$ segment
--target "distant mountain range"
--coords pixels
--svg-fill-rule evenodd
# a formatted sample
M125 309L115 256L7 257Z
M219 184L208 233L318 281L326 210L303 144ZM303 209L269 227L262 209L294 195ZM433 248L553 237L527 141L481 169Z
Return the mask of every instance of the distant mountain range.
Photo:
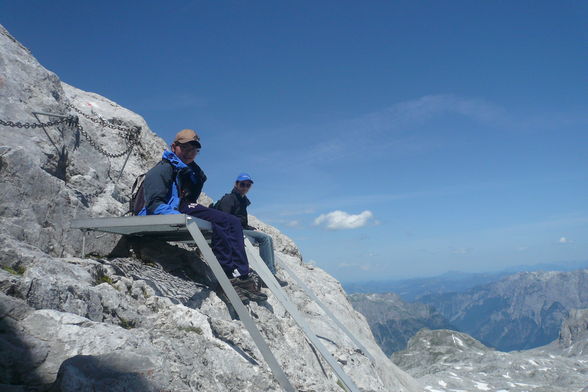
M481 341L485 344L503 351L527 349L544 345L557 338L560 326L571 310L588 308L588 269L566 272L557 271L545 272L523 272L508 276L496 282L473 288L463 293L448 293L422 296L418 300L432 306L459 330L467 333Z
M438 329L450 329L467 333L490 347L505 351L528 349L544 345L556 339L563 321L573 309L588 309L588 270L523 272L501 276L496 274L493 281L465 289L469 285L492 278L489 274L446 274L440 277L400 282L399 287L410 289L411 295L405 296L418 298L418 302L405 302L398 293L355 293L348 296L355 309L365 316L379 345L387 355L404 348L409 339L421 328ZM448 292L450 288L461 288L461 291ZM413 287L408 286L410 282L415 283Z
M580 261L515 266L496 272L489 272L471 273L455 271L449 271L441 275L430 277L406 279L396 279L377 281L341 282L347 293L396 293L405 301L417 301L421 296L454 292L463 292L475 287L498 281L504 277L519 272L550 271L570 271L588 268L588 260Z
M394 352L404 349L409 339L417 333L421 328L439 329L443 328L454 329L444 317L428 305L417 303L409 303L402 301L398 295L392 293L382 294L361 294L357 293L349 295L348 299L354 308L365 316L371 329L375 339L386 355L390 356Z

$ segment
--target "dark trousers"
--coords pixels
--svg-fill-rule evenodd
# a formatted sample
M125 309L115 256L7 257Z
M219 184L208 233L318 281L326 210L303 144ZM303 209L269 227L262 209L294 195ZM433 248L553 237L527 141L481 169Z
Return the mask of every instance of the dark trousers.
M211 223L213 233L211 246L214 253L228 277L234 277L233 272L236 268L240 275L246 275L250 272L244 246L244 236L240 220L234 216L215 209L209 208L196 204L181 203L179 207L179 212L205 220Z

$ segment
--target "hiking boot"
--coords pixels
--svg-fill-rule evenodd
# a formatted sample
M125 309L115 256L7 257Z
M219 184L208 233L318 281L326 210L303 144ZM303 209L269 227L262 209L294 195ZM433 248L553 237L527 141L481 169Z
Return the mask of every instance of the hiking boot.
M218 295L221 300L227 304L231 303L228 297L225 292L220 285L217 285L217 286L214 291ZM249 299L244 293L242 289L238 287L234 287L235 290L240 299L243 303L245 305L246 305L250 302Z
M257 291L261 290L261 288L267 288L267 286L265 283L257 273L257 272L251 269L248 275L248 276L255 284Z
M264 288L268 288L268 286L254 270L250 270L250 272L248 276L255 282L258 289ZM284 287L288 285L288 282L281 280L277 275L273 275L276 280L281 287Z
M267 300L267 295L261 292L257 286L256 282L250 277L244 279L238 278L234 278L230 280L233 286L241 298L243 297L255 302L261 302Z

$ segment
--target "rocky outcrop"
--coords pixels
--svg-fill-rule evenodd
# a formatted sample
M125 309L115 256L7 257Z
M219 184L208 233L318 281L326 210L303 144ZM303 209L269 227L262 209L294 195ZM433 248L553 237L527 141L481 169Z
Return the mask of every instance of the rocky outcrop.
M448 330L431 330L423 329L411 339L406 350L392 354L394 362L423 383L425 390L442 392L459 391L558 392L581 391L588 383L588 374L586 370L587 356L573 358L565 355L563 347L556 349L552 347L507 353L498 351L487 347L477 340L466 334Z
M569 347L576 343L588 339L588 309L573 309L570 313L568 318L564 322L560 331L559 344L564 347Z
M447 329L451 327L447 320L430 306L425 304L404 302L399 296L393 293L386 294L352 294L347 297L355 309L366 317L376 341L388 356L395 352L404 349L410 338L423 328L436 329Z
M447 318L451 324L488 345L504 351L533 348L544 345L556 339L563 321L571 309L588 308L588 269L569 272L528 272L511 275L497 282L475 288L463 293L453 293L421 297L420 301L431 305Z
M120 240L117 236L88 234L85 248L92 258L79 258L83 234L69 227L75 217L120 216L126 212L130 188L136 176L157 162L165 144L138 115L105 98L62 83L56 75L42 67L26 49L0 25L0 67L3 71L0 83L0 120L35 123L32 112L79 116L81 128L65 124L37 128L0 125L0 248L0 390L105 391L279 391L279 386L241 322L215 292L215 285L207 267L190 246L158 243L135 243L112 255L112 250ZM304 264L294 243L276 229L259 222L259 228L275 238L278 259L296 272L377 358L372 362L329 322L324 313L281 271L280 278L290 281L286 291L333 355L362 391L421 391L419 384L396 366L377 348L364 317L353 311L339 283L321 269ZM266 303L249 305L249 310L296 390L303 391L341 391L336 378L280 304L272 295ZM129 139L129 132L141 126L139 139ZM56 119L40 115L42 122ZM203 196L204 205L211 201Z

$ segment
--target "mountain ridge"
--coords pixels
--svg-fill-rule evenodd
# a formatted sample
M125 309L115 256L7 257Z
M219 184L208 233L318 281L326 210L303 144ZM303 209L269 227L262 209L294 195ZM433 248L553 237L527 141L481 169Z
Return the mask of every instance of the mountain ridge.
M580 270L569 272L550 271L546 272L522 272L505 277L499 281L475 288L462 293L449 293L438 295L423 296L419 299L424 303L431 305L460 330L477 338L486 344L504 351L533 348L547 344L556 338L561 324L571 309L580 309L588 307L588 270Z

